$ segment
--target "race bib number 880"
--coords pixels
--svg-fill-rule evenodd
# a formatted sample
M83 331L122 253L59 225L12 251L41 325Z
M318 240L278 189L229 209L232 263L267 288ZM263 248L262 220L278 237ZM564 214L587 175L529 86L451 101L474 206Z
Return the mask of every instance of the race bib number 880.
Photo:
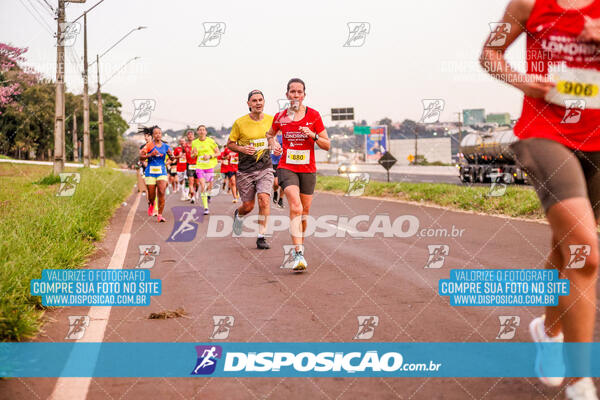
M308 164L310 161L310 150L294 150L288 149L286 156L286 164Z

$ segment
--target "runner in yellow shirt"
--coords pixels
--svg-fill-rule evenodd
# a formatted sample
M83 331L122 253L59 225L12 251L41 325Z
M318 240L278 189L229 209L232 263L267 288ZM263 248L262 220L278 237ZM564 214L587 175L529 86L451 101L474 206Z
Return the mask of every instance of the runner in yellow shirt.
M217 143L211 138L207 136L207 131L205 125L200 125L197 129L198 138L192 141L191 147L192 157L197 157L196 172L197 178L199 181L202 201L204 209L204 215L209 214L208 205L208 192L212 186L212 183L214 175L214 168L218 162L217 158L220 153Z
M239 161L236 185L243 204L234 213L233 231L237 235L241 235L243 226L243 217L253 210L256 198L258 198L259 212L259 231L256 244L259 249L270 249L264 235L266 231L267 219L270 213L270 195L272 191L274 177L266 134L272 126L273 117L264 113L264 97L261 91L253 90L248 95L247 102L250 112L236 120L232 127L227 146L230 150L239 154Z

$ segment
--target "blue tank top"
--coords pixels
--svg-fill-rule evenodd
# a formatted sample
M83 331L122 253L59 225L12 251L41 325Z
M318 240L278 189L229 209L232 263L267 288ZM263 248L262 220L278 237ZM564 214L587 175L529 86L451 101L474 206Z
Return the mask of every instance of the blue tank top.
M160 154L157 156L152 156L148 158L148 164L145 171L145 176L160 175L166 175L167 173L165 165L165 160L166 154L169 149L169 145L163 142L160 147L155 145L154 146L148 153L148 154L152 153L156 148Z

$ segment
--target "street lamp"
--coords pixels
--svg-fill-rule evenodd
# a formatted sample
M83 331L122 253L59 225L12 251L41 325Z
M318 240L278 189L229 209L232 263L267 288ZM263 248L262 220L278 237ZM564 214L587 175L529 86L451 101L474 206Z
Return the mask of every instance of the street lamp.
M132 29L114 44L110 48L100 55L97 55L96 59L97 73L97 90L98 112L98 133L100 165L101 167L105 166L104 139L103 122L103 112L101 92L101 88L99 66L99 59L107 53L116 46L128 36L132 33L137 30L145 29L145 26L139 26L139 27Z
M123 69L131 62L135 60L142 58L137 56L129 60L123 65L114 73L102 84L102 86L106 85L109 81Z

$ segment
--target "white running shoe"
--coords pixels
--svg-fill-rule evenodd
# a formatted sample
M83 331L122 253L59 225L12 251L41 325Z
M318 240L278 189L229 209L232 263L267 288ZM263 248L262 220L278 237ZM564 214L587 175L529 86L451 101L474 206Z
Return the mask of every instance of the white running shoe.
M596 389L594 384L591 378L587 377L579 380L573 384L566 386L565 393L567 400L598 400Z
M560 386L564 379L565 368L562 351L562 346L544 346L543 343L562 343L564 340L564 335L562 334L552 338L547 335L544 328L545 314L531 321L529 325L529 330L534 342L538 343L535 364L535 371L541 382L548 386L555 387ZM547 370L559 371L561 376L547 377L544 372L544 364Z
M294 260L292 269L295 271L301 271L306 270L307 266L307 263L304 257L302 252L296 251L294 249Z

